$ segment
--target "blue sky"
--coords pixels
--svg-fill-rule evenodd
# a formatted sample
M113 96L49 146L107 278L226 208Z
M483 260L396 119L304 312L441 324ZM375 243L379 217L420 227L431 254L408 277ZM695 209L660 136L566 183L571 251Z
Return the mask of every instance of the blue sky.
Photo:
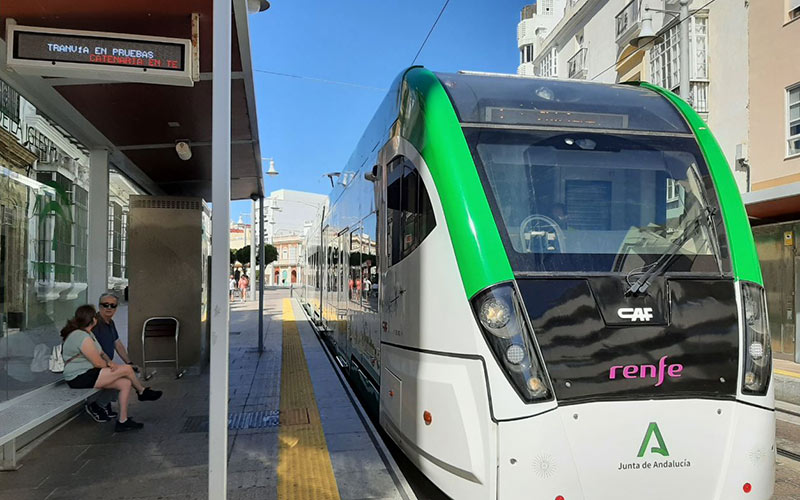
M444 0L341 0L334 2L318 0L272 0L270 10L250 17L254 73L262 156L274 158L280 175L264 179L267 193L277 189L293 189L327 194L331 184L322 176L325 172L341 170L393 80L403 69L409 66L442 7ZM515 73L519 60L516 38L516 29L521 8L533 0L451 0L416 62L436 71L470 70ZM250 201L232 203L231 216L235 221L241 213L250 214ZM353 85L326 83L318 80L345 82ZM297 75L305 78L281 76L272 73Z

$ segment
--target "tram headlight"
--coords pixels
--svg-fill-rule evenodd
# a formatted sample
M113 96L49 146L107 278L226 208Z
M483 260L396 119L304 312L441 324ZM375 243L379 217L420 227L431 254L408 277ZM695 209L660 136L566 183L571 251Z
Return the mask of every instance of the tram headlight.
M499 330L506 326L511 316L510 307L505 301L492 297L484 301L480 308L479 317L483 325L487 328L494 330Z
M511 283L503 283L483 291L472 299L472 305L482 331L497 361L521 397L528 402L551 399L552 391L543 369L543 365L536 349L535 340L527 324L521 302Z
M752 283L742 282L741 286L744 324L744 344L745 348L742 387L743 393L757 395L766 395L770 381L772 366L771 339L767 314L765 290L760 286Z

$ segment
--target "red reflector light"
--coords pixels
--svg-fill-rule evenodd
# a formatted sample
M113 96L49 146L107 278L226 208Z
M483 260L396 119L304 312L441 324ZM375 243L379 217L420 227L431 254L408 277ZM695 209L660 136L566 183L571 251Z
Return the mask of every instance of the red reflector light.
M564 496L560 495L559 495L555 497L555 500L565 500Z
M743 487L743 491L746 493L747 493L751 492L752 488L751 484L749 483L744 483Z
M424 411L423 416L424 423L427 425L431 425L432 421L432 416L430 412L428 411Z

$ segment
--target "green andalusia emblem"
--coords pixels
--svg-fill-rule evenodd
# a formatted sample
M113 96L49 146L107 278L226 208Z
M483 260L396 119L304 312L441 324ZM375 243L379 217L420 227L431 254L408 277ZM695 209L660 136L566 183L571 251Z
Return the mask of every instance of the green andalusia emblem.
M643 457L645 453L651 438L655 435L658 445L650 448L650 453L657 453L668 458L669 453L658 426L656 422L651 422L648 427L637 456L639 457Z

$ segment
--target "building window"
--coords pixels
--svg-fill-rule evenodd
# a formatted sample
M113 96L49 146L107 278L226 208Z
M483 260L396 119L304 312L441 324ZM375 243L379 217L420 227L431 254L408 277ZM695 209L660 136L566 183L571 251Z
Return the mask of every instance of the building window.
M534 57L534 48L533 44L527 44L520 48L521 54L521 63L529 63L533 61Z
M553 47L541 58L536 68L536 76L545 77L557 77L557 51L555 47Z
M794 87L787 90L787 116L788 120L787 141L787 155L794 155L800 154L800 83Z
M800 0L787 0L787 6L788 20L792 20L800 17Z
M707 41L708 25L708 18L704 15L695 15L689 19L690 89L690 101L697 112L708 112L708 45ZM673 91L677 91L680 83L680 27L676 24L664 33L664 41L654 46L650 53L651 80L654 84Z
M410 161L403 157L396 157L389 166L387 193L387 230L388 252L390 259L390 265L394 265L410 254L434 228L436 224L430 199L424 184L416 168Z

